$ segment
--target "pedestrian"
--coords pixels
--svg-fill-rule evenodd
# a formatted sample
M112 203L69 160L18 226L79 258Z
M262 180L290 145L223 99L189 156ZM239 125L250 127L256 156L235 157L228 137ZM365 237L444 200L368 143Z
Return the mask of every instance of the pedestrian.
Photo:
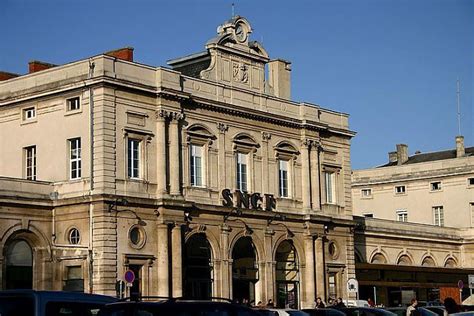
M460 308L452 297L446 297L444 301L444 305L446 313L447 314L457 313L460 312Z
M329 298L328 301L328 306L333 306L334 304L334 300L331 298Z
M371 307L375 307L375 305L374 301L370 298L369 297L367 301L370 308Z
M340 296L339 299L338 297L334 306L337 308L345 308L346 306L343 302L342 298Z
M267 303L267 307L274 307L274 304L272 299L269 299Z
M418 302L416 298L413 298L411 301L411 305L409 306L408 307L406 311L406 316L411 316L417 309Z
M262 301L258 301L257 306L257 308L264 308L263 302Z
M325 305L321 298L322 297L317 297L316 302L315 300L314 308L318 309L319 308L325 308Z

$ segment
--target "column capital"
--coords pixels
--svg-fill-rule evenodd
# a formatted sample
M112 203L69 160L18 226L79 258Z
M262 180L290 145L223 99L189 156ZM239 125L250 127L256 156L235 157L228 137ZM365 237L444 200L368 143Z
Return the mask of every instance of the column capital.
M177 123L185 117L184 113L175 111L171 111L169 115L170 121L172 123Z
M321 148L321 143L319 139L315 139L317 140L310 140L311 148L311 150L315 150L315 151L320 149Z
M301 141L301 146L304 147L309 148L311 145L311 140L307 138L303 139Z
M262 139L264 142L268 142L271 139L272 135L271 133L265 132L261 132L262 138Z
M222 133L222 134L227 132L228 130L228 125L224 123L217 123L217 127L220 133Z

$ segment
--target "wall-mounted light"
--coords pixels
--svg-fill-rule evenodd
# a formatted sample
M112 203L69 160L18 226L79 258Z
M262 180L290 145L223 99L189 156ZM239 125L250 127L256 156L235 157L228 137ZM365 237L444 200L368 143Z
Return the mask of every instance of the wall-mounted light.
M116 214L120 212L129 212L133 214L136 218L138 222L138 225L142 226L146 226L147 224L146 222L142 220L140 216L134 211L130 209L126 209L120 210L119 211L118 206L127 206L129 201L124 198L119 198L113 201L105 201L106 204L108 204L108 210L110 214L113 210L114 212L115 210Z
M242 210L238 208L235 208L230 211L230 212L225 215L224 216L224 222L227 221L227 220L230 216L235 214L237 216L241 216L242 214Z
M237 218L235 219L230 219L226 221L236 221L241 222L244 226L244 234L245 236L249 236L253 234L253 229L248 226L242 219Z

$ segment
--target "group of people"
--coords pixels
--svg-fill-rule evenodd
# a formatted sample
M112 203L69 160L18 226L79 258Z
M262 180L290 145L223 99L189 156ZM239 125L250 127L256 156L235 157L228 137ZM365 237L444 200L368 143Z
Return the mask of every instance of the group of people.
M264 302L260 301L255 306L255 301L253 300L250 301L249 299L245 298L243 298L242 301L236 300L235 299L234 303L243 305L248 307L267 308L272 308L274 307L274 303L272 299L269 299L267 303L265 304Z
M314 308L318 309L319 308L331 307L336 308L342 308L346 307L341 297L340 297L336 299L329 298L327 304L325 304L321 298L322 297L317 297L317 298L314 304Z
M461 312L461 308L460 307L452 297L447 297L446 299L445 297L443 304L445 308L444 312L445 316L449 314ZM411 303L408 307L406 311L406 316L415 316L420 315L417 309L418 305L418 302L416 298L411 299Z

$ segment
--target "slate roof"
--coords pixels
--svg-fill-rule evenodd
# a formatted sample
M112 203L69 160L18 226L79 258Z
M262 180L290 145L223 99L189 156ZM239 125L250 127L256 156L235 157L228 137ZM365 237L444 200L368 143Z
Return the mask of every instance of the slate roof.
M408 160L401 165L405 165L419 163L435 161L456 158L456 149L450 150L433 152L416 154L412 156L409 156ZM465 150L465 156L474 156L474 147L466 147ZM390 162L379 167L396 166L398 162Z

